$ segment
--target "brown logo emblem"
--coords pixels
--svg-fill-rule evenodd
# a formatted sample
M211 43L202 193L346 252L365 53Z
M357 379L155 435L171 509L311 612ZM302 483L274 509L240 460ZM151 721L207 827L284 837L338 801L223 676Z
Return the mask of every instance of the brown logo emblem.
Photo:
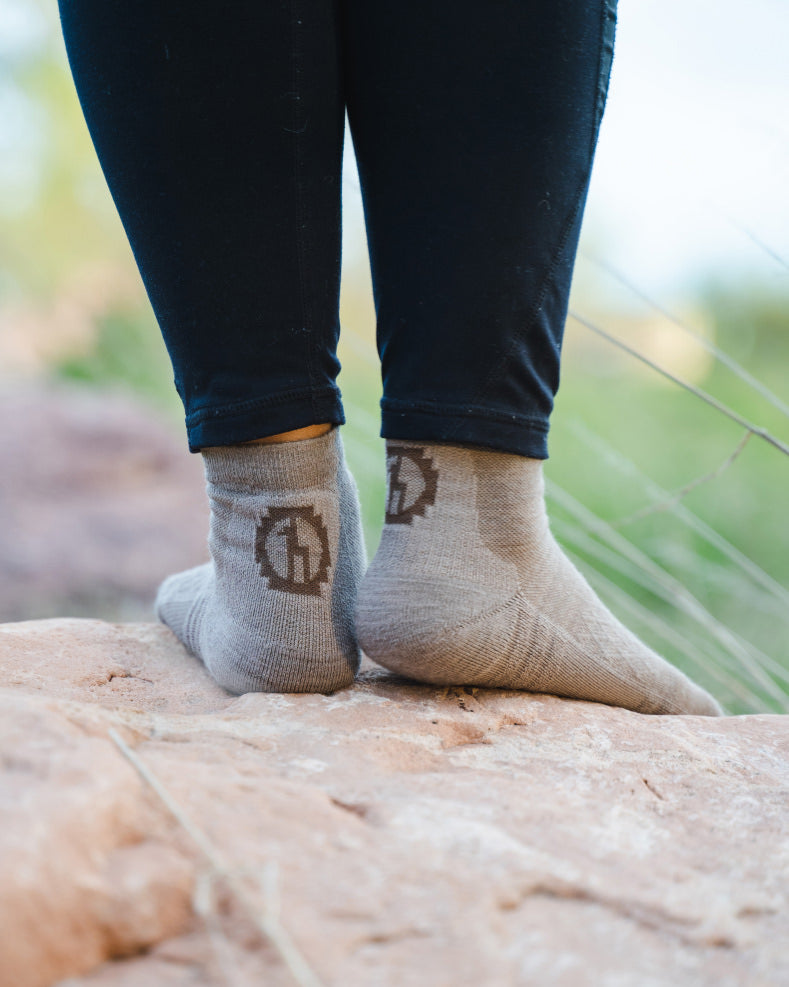
M270 589L305 595L320 595L320 586L327 582L330 563L328 533L321 517L311 505L302 507L271 507L257 525L255 543L255 559L260 567L260 575L268 579Z
M385 518L387 523L410 524L415 516L424 516L427 508L435 503L438 477L438 472L423 448L399 446L390 446L387 457L388 485L389 490Z

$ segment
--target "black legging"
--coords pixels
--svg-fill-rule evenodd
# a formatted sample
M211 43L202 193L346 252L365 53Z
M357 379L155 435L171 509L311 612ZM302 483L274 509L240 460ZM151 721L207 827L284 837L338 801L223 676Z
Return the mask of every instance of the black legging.
M470 443L544 459L549 416L558 383L561 338L578 235L611 62L615 0L242 0L224 5L198 0L59 0L71 68L93 140L167 345L184 404L190 447L229 444L322 422L342 423L343 413L336 385L343 127L347 106L360 174L370 249L384 387L382 433L385 437Z

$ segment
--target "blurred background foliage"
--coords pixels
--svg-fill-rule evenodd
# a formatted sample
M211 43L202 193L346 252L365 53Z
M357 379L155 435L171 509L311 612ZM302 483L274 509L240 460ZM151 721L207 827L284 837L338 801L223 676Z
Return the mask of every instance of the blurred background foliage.
M789 525L786 521L789 458L754 434L729 463L747 432L718 411L570 318L567 326L562 385L554 418L548 474L555 531L615 611L653 646L713 690L734 711L788 709ZM86 387L113 385L139 397L180 430L182 417L162 341L90 143L65 60L54 4L2 2L6 29L0 46L0 248L0 382L43 377L68 380ZM762 270L708 272L657 301L702 338L694 338L605 268L605 237L585 228L570 308L784 441L789 441L788 413L709 353L714 343L783 401L789 402L789 279L783 259L765 254ZM374 551L383 519L384 447L378 436L380 384L374 340L374 317L357 185L350 166L345 175L346 219L340 382L347 405L346 447L361 491L368 551ZM723 467L720 475L692 486ZM670 495L692 485L680 499Z

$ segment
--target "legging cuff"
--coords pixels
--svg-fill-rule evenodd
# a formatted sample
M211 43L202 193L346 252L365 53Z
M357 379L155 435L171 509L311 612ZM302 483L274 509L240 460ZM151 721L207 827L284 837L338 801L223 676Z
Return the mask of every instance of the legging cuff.
M216 408L203 408L191 412L186 418L186 423L190 452L199 452L203 447L231 445L316 424L342 425L345 421L339 389L335 387L328 387L318 390L300 390Z
M459 407L384 399L382 404L382 424L381 435L385 438L473 445L536 459L547 459L548 421L512 415L492 409Z

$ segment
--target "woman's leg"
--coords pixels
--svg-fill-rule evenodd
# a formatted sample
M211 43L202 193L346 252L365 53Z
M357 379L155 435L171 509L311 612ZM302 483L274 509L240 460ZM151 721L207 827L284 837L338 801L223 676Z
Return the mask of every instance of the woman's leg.
M346 33L347 100L364 197L373 272L384 385L383 432L386 437L473 443L545 459L548 422L559 377L560 347L573 264L608 73L614 25L613 14L602 0L457 0L403 0L395 5L349 0Z
M90 132L172 359L176 385L184 403L191 449L240 442L312 424L344 421L336 384L340 258L340 185L344 112L332 1L278 0L272 3L239 2L225 9L203 0L182 4L152 0L60 0L60 13L70 62Z
M203 451L211 503L211 564L166 580L156 601L159 615L230 690L330 690L351 681L358 662L351 607L363 565L356 493L344 464L337 430L300 441L243 445L266 436L301 438L305 427L338 424L344 419L336 385L340 256L340 186L344 112L334 0L243 0L225 9L204 0L181 4L149 0L60 0L60 11L70 62L91 135L172 359L176 384L184 403L190 448Z
M614 26L613 0L408 0L386 5L348 0L345 24L347 97L366 210L384 381L383 433L388 439L389 487L386 522L380 548L360 594L357 625L364 651L386 666L429 682L522 688L596 700L650 712L717 712L714 701L635 638L608 612L552 539L545 516L541 467L559 371L560 348L574 258L611 61Z

